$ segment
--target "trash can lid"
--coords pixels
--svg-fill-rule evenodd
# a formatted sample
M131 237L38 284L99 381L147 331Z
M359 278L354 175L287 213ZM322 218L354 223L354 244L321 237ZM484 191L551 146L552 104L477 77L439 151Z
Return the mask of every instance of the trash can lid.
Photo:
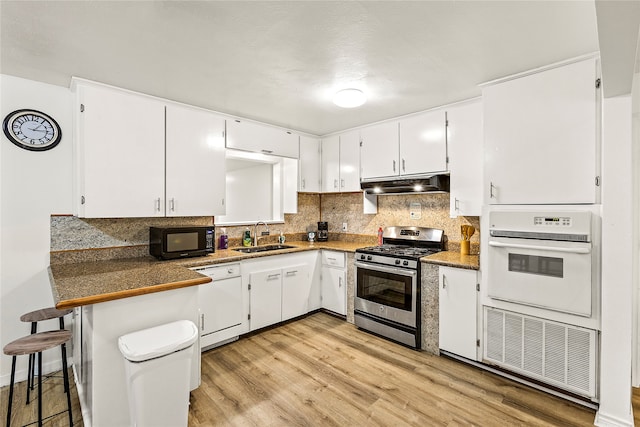
M120 351L127 360L134 362L140 362L161 357L186 348L192 345L198 338L198 328L194 323L188 320L181 320L130 333L119 337L118 342Z

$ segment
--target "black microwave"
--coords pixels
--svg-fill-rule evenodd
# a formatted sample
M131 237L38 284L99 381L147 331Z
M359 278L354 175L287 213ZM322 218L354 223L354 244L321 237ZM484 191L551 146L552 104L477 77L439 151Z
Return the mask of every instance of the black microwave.
M159 259L165 260L190 257L203 256L215 252L215 228L212 226L195 226L191 227L150 227L149 238L149 250L151 255Z

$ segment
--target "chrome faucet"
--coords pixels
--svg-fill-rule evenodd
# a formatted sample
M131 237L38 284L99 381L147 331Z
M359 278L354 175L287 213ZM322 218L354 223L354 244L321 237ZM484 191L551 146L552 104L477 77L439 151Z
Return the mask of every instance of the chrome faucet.
M258 246L258 240L257 227L259 224L263 224L266 228L266 232L264 232L260 235L268 235L270 234L268 225L264 222L263 221L259 221L255 224L254 229L254 246Z

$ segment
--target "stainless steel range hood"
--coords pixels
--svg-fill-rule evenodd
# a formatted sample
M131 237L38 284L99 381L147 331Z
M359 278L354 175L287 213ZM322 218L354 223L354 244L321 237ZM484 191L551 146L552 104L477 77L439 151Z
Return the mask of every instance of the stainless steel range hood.
M366 194L383 195L412 194L432 193L435 192L441 193L445 193L449 192L449 175L441 174L436 175L418 175L403 177L397 177L370 179L361 180L361 188Z

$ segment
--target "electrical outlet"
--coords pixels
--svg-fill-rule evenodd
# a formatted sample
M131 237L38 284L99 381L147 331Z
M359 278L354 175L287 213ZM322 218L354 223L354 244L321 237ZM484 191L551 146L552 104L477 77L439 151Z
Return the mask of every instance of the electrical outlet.
M342 224L342 232L346 232L347 230L347 223L345 222L343 223Z

